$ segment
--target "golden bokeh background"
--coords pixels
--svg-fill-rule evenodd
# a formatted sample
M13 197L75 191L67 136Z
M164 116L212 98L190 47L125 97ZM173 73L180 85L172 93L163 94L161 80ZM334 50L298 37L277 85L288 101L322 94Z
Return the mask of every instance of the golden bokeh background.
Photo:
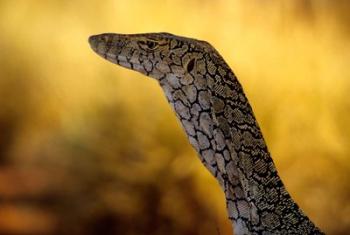
M224 196L215 180L205 169L190 146L158 84L153 80L106 62L94 54L87 43L87 36L104 32L135 33L164 31L180 35L206 40L216 47L234 70L243 85L252 105L280 174L292 196L317 225L329 234L347 234L350 230L350 52L350 2L345 0L201 0L108 0L104 1L32 0L1 0L0 5L0 227L0 234L24 235L29 234L71 234L173 235L232 235L225 209Z

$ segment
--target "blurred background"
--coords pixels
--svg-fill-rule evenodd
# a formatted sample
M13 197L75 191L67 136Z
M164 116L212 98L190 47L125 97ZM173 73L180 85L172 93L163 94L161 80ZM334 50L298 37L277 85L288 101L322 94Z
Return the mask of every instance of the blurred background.
M106 32L133 33L164 31L208 41L214 45L234 70L243 85L252 105L280 174L292 196L317 225L329 234L348 234L350 230L350 69L350 2L345 0L216 0L167 0L108 0L104 1L32 0L1 0L0 6L0 234L19 235L39 234L84 235L111 234L134 235L232 235L225 207L224 196L215 180L201 164L188 142L156 81L106 62L93 53L87 42L88 35Z

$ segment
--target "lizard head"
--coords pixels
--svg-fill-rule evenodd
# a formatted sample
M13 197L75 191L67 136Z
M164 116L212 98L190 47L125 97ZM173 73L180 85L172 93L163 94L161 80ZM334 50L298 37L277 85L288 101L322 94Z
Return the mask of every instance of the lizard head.
M204 57L208 54L212 55L217 53L208 42L176 36L168 33L127 34L122 34L106 33L89 37L89 42L91 47L97 54L110 61L123 67L140 72L159 81L164 80L172 80L176 79L180 82L189 83L197 73L205 73L205 66Z

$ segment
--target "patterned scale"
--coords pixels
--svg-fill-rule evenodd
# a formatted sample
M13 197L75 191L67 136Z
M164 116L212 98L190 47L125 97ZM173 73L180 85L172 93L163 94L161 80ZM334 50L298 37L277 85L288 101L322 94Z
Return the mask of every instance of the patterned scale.
M225 194L228 213L236 235L247 234L323 234L300 209L286 190L278 174L250 105L238 80L228 65L216 50L208 42L173 35L168 33L128 34L130 35L109 33L92 36L88 39L92 48L97 54L110 61L123 67L137 71L158 81L182 125L192 145L198 153L200 159L204 165L218 181Z

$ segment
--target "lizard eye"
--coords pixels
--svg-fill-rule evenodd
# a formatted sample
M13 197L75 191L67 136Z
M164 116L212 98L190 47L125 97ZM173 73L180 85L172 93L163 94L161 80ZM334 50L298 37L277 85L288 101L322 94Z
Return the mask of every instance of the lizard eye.
M158 45L158 43L153 41L147 41L146 44L149 49L155 49Z
M140 46L144 49L153 50L157 48L159 44L155 41L148 40L146 41L141 41L139 42Z

